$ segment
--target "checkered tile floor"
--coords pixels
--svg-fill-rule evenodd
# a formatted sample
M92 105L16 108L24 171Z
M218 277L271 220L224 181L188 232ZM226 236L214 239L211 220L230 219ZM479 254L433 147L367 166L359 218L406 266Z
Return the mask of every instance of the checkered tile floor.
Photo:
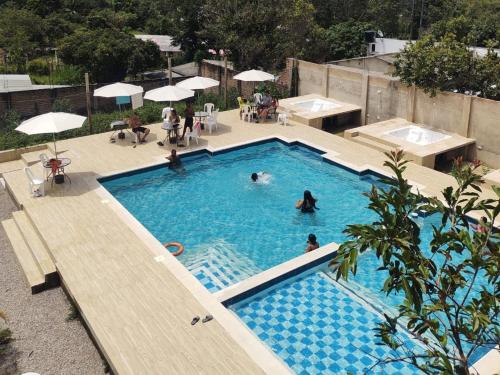
M361 302L343 287L331 279L322 270L297 279L293 279L277 288L258 295L253 298L230 307L262 340L298 374L362 374L366 373L377 374L416 374L417 370L401 363L394 363L372 368L376 363L378 358L385 358L397 355L385 346L380 346L373 330L378 322L383 320L382 316Z

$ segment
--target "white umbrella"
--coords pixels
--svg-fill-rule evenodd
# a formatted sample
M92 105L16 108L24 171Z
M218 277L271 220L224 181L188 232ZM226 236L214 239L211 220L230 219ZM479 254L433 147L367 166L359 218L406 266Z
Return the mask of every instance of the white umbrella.
M164 101L177 101L185 99L194 96L194 91L175 86L170 85L151 90L146 92L144 99L161 102Z
M94 92L94 96L105 97L110 97L131 96L140 93L144 92L143 87L124 83L115 83L113 84L107 85L95 90Z
M57 159L57 154L55 134L56 133L81 127L86 119L86 117L69 113L57 112L52 112L33 117L23 122L15 129L28 135L53 133L54 149L55 155Z
M209 78L205 77L195 76L196 77L189 78L182 81L176 84L176 87L180 87L186 89L194 90L199 89L204 89L217 86L219 85L219 81Z
M263 71L253 69L251 70L245 71L234 76L233 79L245 81L256 82L260 82L264 81L273 80L275 79L274 75L271 74Z

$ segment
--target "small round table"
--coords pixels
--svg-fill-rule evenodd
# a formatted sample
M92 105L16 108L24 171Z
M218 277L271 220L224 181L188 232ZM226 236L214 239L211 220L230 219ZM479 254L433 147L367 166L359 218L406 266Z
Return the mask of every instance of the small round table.
M59 158L57 159L51 159L46 163L43 164L44 168L46 168L51 169L51 173L47 176L47 181L50 176L52 173L52 185L55 181L56 184L64 183L65 182L65 178L67 178L71 185L71 180L67 174L65 174L64 168L71 164L71 159L67 158ZM54 170L52 169L52 165L51 161L54 161L52 160L56 160L58 161L57 168L54 174ZM61 178L57 178L57 176L64 176Z

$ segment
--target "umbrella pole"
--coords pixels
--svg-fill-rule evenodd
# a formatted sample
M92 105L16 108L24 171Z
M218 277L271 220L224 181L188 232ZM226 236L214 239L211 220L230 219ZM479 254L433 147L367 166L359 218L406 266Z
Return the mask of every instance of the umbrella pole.
M54 150L55 155L55 159L57 159L57 155L56 142L55 133L53 133Z

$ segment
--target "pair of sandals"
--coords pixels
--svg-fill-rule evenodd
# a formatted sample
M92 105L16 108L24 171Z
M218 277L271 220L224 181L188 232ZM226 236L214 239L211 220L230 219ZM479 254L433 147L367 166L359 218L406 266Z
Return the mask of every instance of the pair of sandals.
M213 320L213 316L209 314L205 316L206 317L202 319L202 323L206 323L212 320ZM200 319L200 317L198 316L195 316L192 320L190 324L194 326Z

